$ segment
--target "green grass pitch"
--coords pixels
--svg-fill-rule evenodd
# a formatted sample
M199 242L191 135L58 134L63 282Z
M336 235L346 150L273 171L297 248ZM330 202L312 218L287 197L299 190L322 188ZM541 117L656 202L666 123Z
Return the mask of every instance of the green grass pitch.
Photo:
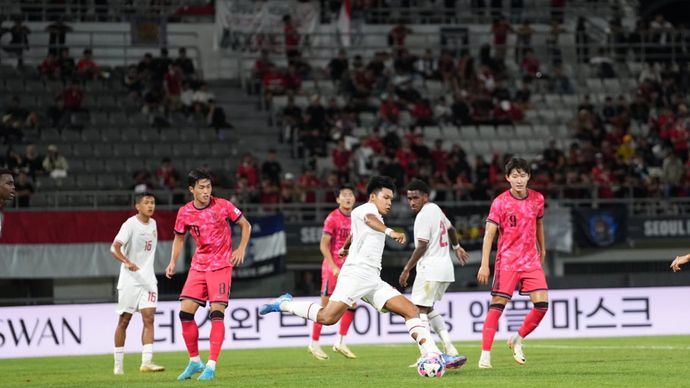
M416 370L407 366L417 358L418 352L414 344L350 346L359 358L355 360L348 360L324 346L331 359L320 362L307 353L306 347L300 348L245 350L224 349L218 363L216 381L202 382L194 380L180 382L174 381L186 364L186 353L156 353L153 361L166 367L166 372L143 374L138 371L140 353L128 353L125 357L125 376L112 375L112 355L18 359L0 359L0 387L189 387L193 386L254 387L321 387L328 388L449 386L498 387L690 387L690 336L668 337L600 338L557 340L526 340L524 348L528 364L521 366L516 364L504 341L496 341L492 354L493 370L479 370L477 365L480 349L479 342L457 342L458 349L469 358L468 364L458 370L448 371L441 379L428 379L418 376ZM137 349L133 341L128 341L128 349ZM207 352L202 352L202 358L207 357Z

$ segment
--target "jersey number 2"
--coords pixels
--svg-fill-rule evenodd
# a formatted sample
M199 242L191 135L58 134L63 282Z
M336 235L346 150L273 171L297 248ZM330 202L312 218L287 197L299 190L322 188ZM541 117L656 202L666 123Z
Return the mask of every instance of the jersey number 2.
M448 241L444 241L444 239L447 235L447 230L443 221L441 221L440 224L441 233L439 237L439 243L440 247L447 247L448 245Z

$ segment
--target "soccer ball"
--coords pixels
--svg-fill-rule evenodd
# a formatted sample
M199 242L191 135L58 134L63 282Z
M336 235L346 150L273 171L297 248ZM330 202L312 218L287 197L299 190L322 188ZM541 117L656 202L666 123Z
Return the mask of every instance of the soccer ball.
M437 378L442 377L445 372L445 366L440 354L436 353L430 353L425 356L420 358L417 364L417 370L420 376L425 377L433 378Z

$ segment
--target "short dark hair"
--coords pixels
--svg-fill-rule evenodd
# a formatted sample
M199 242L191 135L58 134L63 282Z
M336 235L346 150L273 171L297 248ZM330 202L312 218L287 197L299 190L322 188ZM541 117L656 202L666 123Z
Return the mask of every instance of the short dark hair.
M505 175L509 176L512 170L521 170L531 176L531 169L529 163L525 159L521 158L511 158L505 166Z
M427 183L419 179L414 179L408 184L407 189L407 191L418 191L425 194L429 195L430 193L430 188Z
M355 191L355 190L353 186L349 184L341 184L335 193L336 198L338 197L343 190L350 190L354 195Z
M394 192L396 191L395 184L392 178L385 176L373 176L369 181L366 188L367 195L371 195L373 193L377 193L384 188L387 188Z
M135 204L139 204L145 197L150 197L154 198L154 201L156 199L155 195L153 193L146 191L144 192L143 192L135 194L134 198Z
M7 175L14 176L14 173L10 170L6 168L0 168L0 177L4 175Z
M210 174L209 173L199 169L193 169L188 173L187 178L188 186L190 187L194 187L199 180L207 179L211 181L212 183L212 179Z

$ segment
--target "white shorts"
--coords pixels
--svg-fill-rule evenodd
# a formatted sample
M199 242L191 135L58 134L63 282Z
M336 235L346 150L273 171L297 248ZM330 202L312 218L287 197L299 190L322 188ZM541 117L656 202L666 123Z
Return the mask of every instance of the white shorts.
M144 286L134 285L122 289L118 289L118 306L116 311L118 315L125 313L132 314L137 311L148 308L156 308L158 298L157 285L149 286Z
M411 300L416 306L433 307L434 303L442 299L451 282L428 281L418 273L413 284L411 296Z
M401 295L401 293L380 278L380 272L374 269L367 269L350 266L344 266L339 274L337 283L335 289L330 297L330 301L335 301L342 302L351 307L360 299L370 304L379 311L384 312L384 306L387 301L394 297Z

